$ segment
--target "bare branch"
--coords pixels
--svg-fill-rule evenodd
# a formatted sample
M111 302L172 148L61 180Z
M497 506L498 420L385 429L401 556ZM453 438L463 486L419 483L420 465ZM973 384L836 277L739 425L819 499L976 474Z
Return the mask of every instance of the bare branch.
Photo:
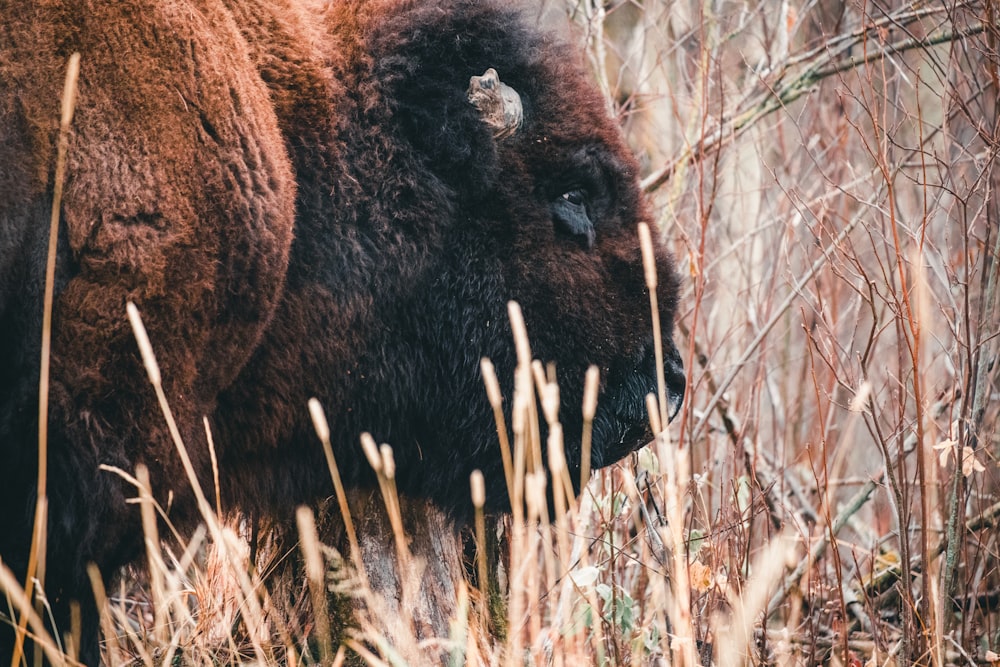
M789 82L781 82L791 63L805 62L801 56L790 58L772 83L767 81L762 76L757 87L758 91L748 96L753 101L748 109L723 120L717 129L688 147L681 155L642 180L641 187L647 193L654 191L671 179L680 166L696 162L731 142L760 120L814 90L817 83L832 76L893 55L916 49L923 49L980 34L986 30L986 24L978 23L961 30L948 31L921 38L907 38L867 53L862 57L852 56L836 59L836 55L843 53L859 42L868 31L862 31L852 36L852 40L844 42L843 36L836 39L840 44L834 49L826 51L815 49L810 52L817 60Z

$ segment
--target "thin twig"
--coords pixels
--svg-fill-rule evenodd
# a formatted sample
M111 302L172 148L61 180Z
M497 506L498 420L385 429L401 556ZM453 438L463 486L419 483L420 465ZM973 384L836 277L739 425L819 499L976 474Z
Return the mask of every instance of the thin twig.
M841 511L834 519L828 531L824 532L822 538L814 544L807 558L802 559L792 572L785 579L780 589L771 599L767 608L767 615L773 614L783 602L789 591L793 589L805 573L825 551L829 545L831 538L836 536L852 516L858 512L868 501L871 495L881 482L882 472L877 477L869 481L849 500Z
M785 299L775 310L771 317L765 324L747 347L720 384L711 398L703 408L704 412L692 432L691 440L695 442L708 420L714 408L744 366L773 328L780 320L798 297L805 286L826 263L839 245L860 222L862 218L859 214L845 226L837 236L826 248L821 255L798 281Z
M640 185L644 192L651 193L670 180L680 167L698 161L729 143L758 121L814 90L817 83L827 78L889 56L915 49L922 49L983 33L986 29L986 24L978 23L961 30L950 31L922 38L908 38L867 53L862 57L849 57L834 61L830 56L823 58L787 83L781 83L780 78L770 83L761 79L760 85L766 90L747 96L753 100L751 108L722 120L716 128L686 149L681 155L643 179ZM859 34L848 46L853 46L860 38ZM794 59L794 63L801 62L801 56ZM837 52L841 52L848 47L841 47Z

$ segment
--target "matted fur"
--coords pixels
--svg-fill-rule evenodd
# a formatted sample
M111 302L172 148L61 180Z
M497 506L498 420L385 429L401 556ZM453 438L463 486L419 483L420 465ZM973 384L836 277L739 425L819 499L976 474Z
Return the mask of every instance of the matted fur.
M83 572L90 560L108 574L135 556L141 543L137 509L124 502L134 491L97 465L149 466L158 500L171 499L171 519L182 526L196 519L192 499L124 318L126 299L139 305L160 360L169 398L206 489L212 484L201 418L209 416L219 454L224 507L287 515L294 506L330 494L330 482L305 407L317 395L330 418L341 471L353 486L372 481L357 443L363 429L394 446L399 488L461 513L467 505L469 472L483 469L492 506L504 507L504 486L493 420L479 379L479 358L493 358L509 398L513 357L505 303L515 298L524 311L536 358L557 363L570 463L578 471L583 374L591 362L602 368L602 396L595 426L594 466L612 464L646 440L643 397L656 386L636 224L650 218L637 186L637 167L576 55L499 2L341 2L328 5L261 0L5 3L0 18L0 509L0 557L20 575L25 571L35 493L36 415L42 284L63 64L74 50L82 54L78 109L73 127L59 254L52 376L49 566L47 593L60 623L65 623L69 599L84 600L84 661L97 662L96 621ZM465 95L469 79L492 67L521 94L525 124L515 136L497 142ZM585 192L590 239L555 221L564 193ZM677 290L670 257L658 246L663 322L672 324ZM668 374L675 399L684 389L672 344ZM0 663L10 651L10 634L0 629Z

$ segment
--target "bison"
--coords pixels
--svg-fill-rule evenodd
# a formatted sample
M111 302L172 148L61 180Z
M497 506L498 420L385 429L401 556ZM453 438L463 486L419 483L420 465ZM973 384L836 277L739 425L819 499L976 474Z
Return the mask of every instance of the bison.
M205 488L213 479L202 417L208 417L218 455L224 507L281 516L332 491L306 405L316 395L327 409L342 475L354 486L374 481L357 444L362 430L394 446L399 490L461 513L467 505L469 472L483 469L494 507L502 509L506 494L492 413L481 386L479 359L491 357L510 397L514 356L506 314L509 299L521 303L536 356L558 367L569 462L578 471L583 377L589 363L602 369L601 397L594 427L592 465L609 465L648 440L643 397L655 387L656 372L636 224L651 218L637 184L637 167L576 53L500 0L294 2L290 0L138 0L131 2L3 2L0 19L0 559L19 577L26 573L36 494L40 349L48 223L53 200L60 97L66 58L81 53L78 104L70 135L57 250L48 439L47 597L57 626L67 627L71 600L83 604L82 661L98 662L97 617L84 569L93 561L106 576L139 555L142 535L131 486L99 466L149 467L154 493L181 527L198 519L195 503L124 316L126 301L137 303L158 352L166 394ZM671 326L678 286L668 252L658 243L661 320ZM669 341L666 374L673 404L684 394L684 378L676 348ZM497 126L481 93L520 100L520 108ZM9 661L14 640L8 620L0 619L0 664Z

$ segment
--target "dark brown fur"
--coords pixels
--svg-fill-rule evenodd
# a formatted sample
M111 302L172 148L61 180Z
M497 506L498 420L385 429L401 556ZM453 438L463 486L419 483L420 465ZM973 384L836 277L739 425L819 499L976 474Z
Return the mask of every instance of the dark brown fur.
M45 238L51 198L59 98L67 55L82 53L79 101L69 153L54 323L48 595L61 622L72 597L85 601L85 661L96 661L96 625L82 572L94 560L106 574L133 558L140 542L136 510L123 501L135 492L98 465L150 466L157 498L173 497L172 519L183 524L195 519L190 493L123 316L126 299L138 303L161 362L168 396L206 488L211 478L201 418L208 415L219 451L225 506L286 516L293 506L330 494L329 481L304 405L318 395L330 416L338 458L350 484L371 482L356 442L362 429L395 446L400 488L461 514L466 505L468 473L483 468L493 507L505 505L495 432L478 373L479 357L495 359L509 397L512 354L505 302L521 302L537 358L555 361L560 374L571 465L579 467L581 377L590 362L602 367L602 401L595 427L594 465L608 465L644 442L643 396L654 387L648 316L635 224L649 216L636 185L636 166L576 57L557 42L526 27L514 11L471 0L444 3L342 2L327 9L281 0L2 3L0 7L0 484L0 558L23 576L34 500L36 404ZM468 80L492 66L525 100L525 125L515 137L497 142L464 97ZM592 226L593 245L566 223L566 192L586 194L584 222ZM664 323L672 323L676 292L670 258L659 248ZM683 391L683 378L672 345L668 375L675 401ZM9 654L9 635L0 629L0 663Z

